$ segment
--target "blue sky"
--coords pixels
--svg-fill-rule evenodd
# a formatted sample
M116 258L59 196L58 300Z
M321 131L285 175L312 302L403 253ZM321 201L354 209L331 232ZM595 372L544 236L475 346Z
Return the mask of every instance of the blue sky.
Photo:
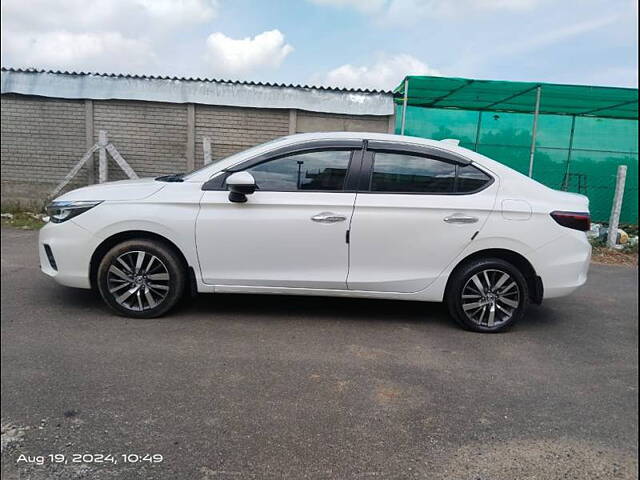
M391 89L407 74L429 74L478 78L624 86L637 86L637 1L626 0L300 0L31 0L2 0L2 64L6 66L175 75Z

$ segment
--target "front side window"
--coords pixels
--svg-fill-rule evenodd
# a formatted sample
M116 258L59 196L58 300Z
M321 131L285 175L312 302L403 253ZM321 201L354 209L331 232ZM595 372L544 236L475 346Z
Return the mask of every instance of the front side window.
M266 162L247 169L255 179L258 190L267 191L339 191L343 190L352 153L352 150L332 151L320 151L295 154L272 160Z
M444 162L430 158L405 154L376 152L375 156L371 181L371 191L405 193L453 193L455 186L456 168L454 164Z

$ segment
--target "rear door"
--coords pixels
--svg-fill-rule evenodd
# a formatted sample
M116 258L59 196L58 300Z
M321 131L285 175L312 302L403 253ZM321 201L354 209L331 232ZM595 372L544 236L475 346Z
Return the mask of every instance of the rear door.
M360 186L350 230L350 265L347 288L354 290L414 293L425 288L437 278L445 268L472 240L475 234L479 232L494 207L498 186L493 177L462 159L459 163L453 155L440 156L428 154L419 149L412 151L405 148L394 150L394 145L371 141L364 155Z
M219 188L205 191L196 225L196 240L202 275L205 283L219 285L345 289L348 267L348 247L346 233L353 211L355 199L355 185L350 189L349 178L351 169L359 169L362 155L360 142L343 142L312 149L300 147L298 151L279 152L235 168L234 171L248 171L256 180L257 190L247 197L247 203L231 203L226 186L222 180Z

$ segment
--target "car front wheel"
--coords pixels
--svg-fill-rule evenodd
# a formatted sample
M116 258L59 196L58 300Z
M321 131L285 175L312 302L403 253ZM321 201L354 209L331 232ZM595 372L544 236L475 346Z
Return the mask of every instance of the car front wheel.
M181 261L174 251L160 242L145 239L125 241L111 248L102 259L97 272L97 283L100 294L109 307L119 314L136 318L151 318L161 316L176 305L183 293L185 286L185 272Z
M504 330L512 325L523 316L528 304L529 294L526 280L522 274L515 266L508 262L497 258L475 259L463 266L453 274L447 294L447 303L450 313L462 326L473 331L490 333Z

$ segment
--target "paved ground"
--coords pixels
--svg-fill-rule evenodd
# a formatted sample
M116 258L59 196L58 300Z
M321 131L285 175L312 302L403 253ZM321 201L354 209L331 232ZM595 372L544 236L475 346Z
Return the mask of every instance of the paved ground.
M110 315L92 293L59 287L39 273L35 251L35 233L2 229L2 457L4 478L156 478L161 479L292 478L442 478L467 479L636 478L638 430L638 321L637 272L636 268L593 266L588 285L577 294L531 309L528 318L506 334L482 335L462 331L451 323L440 305L385 301L251 296L203 296L166 319L135 321ZM21 454L29 456L56 454L114 454L119 464L17 464ZM120 454L162 454L163 463L124 463Z

